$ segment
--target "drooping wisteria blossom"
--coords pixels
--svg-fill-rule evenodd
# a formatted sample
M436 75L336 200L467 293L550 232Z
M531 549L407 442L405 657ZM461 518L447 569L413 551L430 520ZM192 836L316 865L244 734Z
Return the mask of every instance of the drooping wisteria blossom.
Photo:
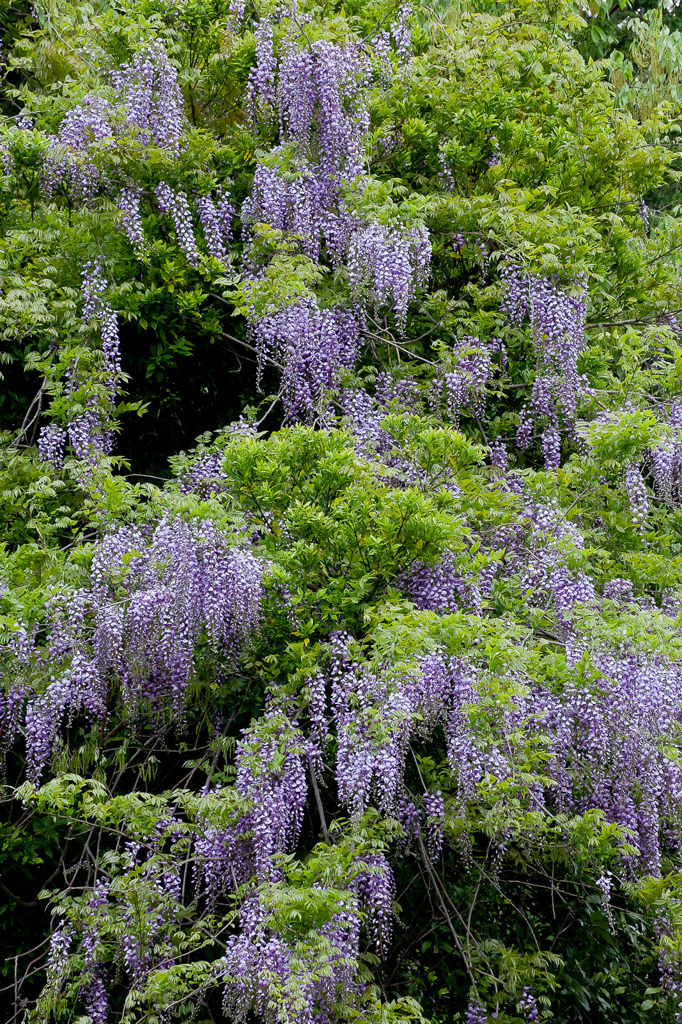
M210 196L197 196L196 203L200 220L209 253L215 258L224 263L228 262L228 249L232 234L232 222L235 212L228 195L221 195L215 203Z
M217 452L204 455L193 461L191 465L178 476L179 489L184 493L195 493L205 498L218 494L227 488L228 477L222 466L223 457L221 453Z
M304 167L296 177L286 176L274 165L259 164L255 172L250 195L242 205L241 218L247 224L264 223L301 239L301 246L306 255L315 261L319 261L321 241L326 240L334 252L344 251L348 243L340 234L349 235L349 218L336 215L328 210L323 186L313 171Z
M340 998L350 1007L359 1007L361 991L356 979L360 950L360 916L354 894L334 891L327 898L334 901L337 908L308 940L302 950L287 934L282 935L267 923L269 908L265 896L252 896L242 905L240 933L230 939L226 953L220 964L227 982L224 992L223 1010L236 1022L246 1021L251 1013L266 1021L273 1019L271 1007L276 1006L281 1014L306 1024L333 1024L338 1018L334 1010ZM319 900L324 899L326 895L324 888L319 890Z
M330 392L336 388L339 374L343 369L351 369L354 365L359 351L360 321L355 313L343 307L324 309L310 301L289 306L278 312L255 320L253 335L262 367L267 357L283 365L280 390L287 423L299 420L313 422L316 416L322 415Z
M197 266L201 260L195 237L191 213L187 197L182 191L174 191L166 182L162 182L155 188L155 195L161 211L172 219L178 244L183 251L190 265Z
M556 279L522 271L519 267L505 262L500 271L505 287L501 308L513 325L520 327L527 316L538 365L538 369L530 399L521 412L517 439L521 448L529 446L533 424L543 424L542 446L547 468L556 469L560 462L560 437L558 429L560 418L571 431L576 421L579 401L589 392L586 379L577 372L578 356L584 344L584 327L587 310L586 292L587 284L584 276L563 285Z
M393 307L399 327L404 327L409 303L413 298L418 285L425 282L430 271L431 245L427 229L422 226L405 229L389 228L376 221L355 232L351 240L348 261L348 267L352 288L359 294L366 292L371 293L372 299L383 305L389 304Z
M183 104L176 69L170 61L162 41L158 39L152 39L136 54L130 63L119 66L112 74L112 83L117 93L119 101L124 104L127 122L136 128L145 142L150 142L159 147L177 151L183 124Z
M138 188L123 188L120 193L117 204L121 213L121 225L137 254L144 255L147 245L145 238L140 209L140 205L142 197L142 191Z
M270 32L261 25L263 52L252 72L250 110L263 112L266 124L276 106L284 147L272 150L267 161L257 165L250 197L243 204L241 216L246 224L263 223L298 236L306 255L319 260L321 243L325 242L335 263L339 263L347 251L355 220L340 198L342 181L353 182L363 171L363 148L369 122L362 90L369 82L371 73L368 61L361 49L319 41L301 50L288 46L282 57L275 96ZM296 164L292 169L290 149L294 145L297 156Z
M255 33L256 43L256 60L250 72L246 93L246 106L254 129L259 123L272 121L276 114L276 98L275 89L277 65L273 51L273 29L269 20L262 20Z
M154 145L177 154L184 119L182 98L175 68L170 62L162 40L147 41L131 61L114 69L110 77L111 89L108 95L95 92L89 94L65 116L56 135L51 137L41 172L41 189L46 200L61 195L70 202L90 204L98 193L110 185L94 157L97 147L112 147L121 137L130 136L146 145ZM134 245L138 244L139 227L127 185L122 191L119 204L124 213L124 227Z
M365 926L371 938L372 944L379 954L385 954L388 950L393 929L393 905L395 897L395 884L392 870L384 853L373 853L357 858L355 863L356 873L351 883L352 890L357 893L360 908L365 915Z
M646 524L649 505L646 487L640 468L635 461L631 461L626 465L624 477L630 508L633 525L639 530L643 530Z
M398 582L400 589L421 609L436 611L445 614L460 607L480 613L481 599L481 592L478 580L474 580L469 573L462 571L454 552L447 550L433 566L417 563L411 567Z
M430 391L430 403L435 410L444 405L450 420L454 425L458 424L461 411L465 411L482 417L485 410L485 393L492 369L492 354L489 348L473 338L465 338L453 348L452 358L455 368L434 379Z
M257 62L252 70L249 88L249 110L267 126L274 105L277 109L281 141L256 168L251 193L242 206L241 218L249 236L253 225L264 223L298 239L304 253L315 262L321 259L323 249L336 267L346 261L354 294L393 308L400 327L404 326L409 304L430 273L431 241L424 225L387 227L374 220L367 225L344 201L343 189L364 177L364 148L369 126L368 112L363 92L371 79L371 64L361 47L344 47L321 40L299 49L287 41L276 75L270 26L263 22L257 31ZM252 326L260 353L281 353L275 360L284 366L281 389L288 421L313 419L322 393L329 390L334 379L338 345L327 343L324 330L311 326L311 303L303 303L264 318ZM401 57L407 52L409 10L402 8L394 35ZM243 265L247 274L259 274L250 244L246 244ZM358 351L351 360L343 357L340 365L352 370ZM272 93L277 78L276 98Z
M214 649L233 662L248 637L257 630L263 591L263 565L250 550L232 547L209 521L189 525L177 520L161 522L148 539L136 529L124 527L105 538L93 556L91 589L70 595L68 602L53 602L47 643L55 674L44 692L29 699L26 712L26 735L31 777L39 778L63 724L82 714L93 724L106 720L109 693L118 691L131 713L144 701L160 712L164 707L181 716L188 681L193 671L195 646L202 633Z
M41 462L51 462L55 467L59 468L63 463L66 440L66 432L56 424L51 423L41 427L37 442Z
M369 124L368 112L360 91L371 81L371 67L361 48L352 46L343 47L321 40L299 51L290 46L285 52L280 66L277 98L280 123L283 139L297 144L302 154L309 158L315 154L318 162L317 173L330 190L327 206L331 204L341 176L351 180L361 172L363 160L363 143Z

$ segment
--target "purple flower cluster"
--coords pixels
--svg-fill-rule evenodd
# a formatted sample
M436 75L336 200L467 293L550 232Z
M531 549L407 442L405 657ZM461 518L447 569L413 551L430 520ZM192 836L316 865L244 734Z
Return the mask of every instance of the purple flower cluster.
M253 337L258 350L261 369L267 356L283 366L280 390L287 422L302 420L311 423L324 414L329 394L336 388L339 373L354 366L359 349L360 327L357 315L345 308L320 309L312 300L289 306L276 313L258 319L253 326Z
M624 480L629 502L632 521L637 530L643 531L646 525L649 505L646 487L639 465L633 461L627 464L625 468Z
M474 753L473 741L462 734L461 705L476 700L471 668L456 659L446 663L440 655L429 655L410 673L375 672L365 663L352 660L348 638L340 636L333 641L330 673L332 686L332 715L336 724L338 749L336 763L336 774L339 797L355 815L361 814L372 798L386 813L400 813L404 800L404 774L406 753L411 737L427 735L440 722L445 725L453 768L460 771L460 782L470 796L487 763ZM442 825L442 805L436 795L424 801L431 845L437 849ZM464 783L464 773L471 781L471 785Z
M345 220L328 209L328 200L323 183L310 169L304 168L296 177L286 176L276 164L272 165L259 164L255 173L250 195L242 206L241 217L245 224L265 223L288 234L294 234L299 238L304 253L315 261L319 260L321 243L326 239L334 254L344 250Z
M192 463L190 467L180 473L178 477L179 490L183 493L195 493L202 498L208 498L218 494L226 489L228 478L222 467L223 455L219 452L214 452L199 457Z
M513 325L521 327L525 317L529 319L531 339L535 348L538 370L530 400L521 412L517 443L526 448L530 442L532 425L538 421L544 423L542 445L547 467L554 470L560 463L559 411L565 423L573 430L577 415L578 403L589 390L586 381L577 371L578 356L584 344L584 327L587 308L587 283L584 276L570 283L575 295L563 289L557 280L531 273L525 273L511 263L502 266L501 275L505 288L501 308Z
M317 160L316 173L328 189L328 207L336 201L338 186L342 177L350 181L362 173L364 140L369 126L369 117L361 90L371 82L371 67L362 49L358 46L341 47L322 39L301 50L287 48L280 68L277 98L282 137L285 142L295 142L304 158Z
M62 921L52 934L50 939L47 968L48 984L58 990L65 975L65 970L69 953L73 938L73 928L69 925Z
M105 538L93 556L91 589L72 596L68 603L53 602L48 647L51 665L66 661L66 668L54 674L45 692L29 699L26 714L26 735L31 778L40 777L62 722L83 714L92 723L104 720L110 687L119 688L130 711L143 701L155 708L169 707L181 715L186 688L194 667L194 648L200 636L229 659L237 658L242 643L258 628L262 591L262 563L248 550L231 547L210 521L190 524L178 520L161 522L149 538L127 526Z
M535 1024L539 1018L539 1013L536 1001L532 993L530 988L526 986L519 1001L518 1006L519 1011L524 1021L528 1024Z
M54 195L62 195L71 202L89 203L109 183L100 170L96 158L96 151L125 136L133 135L145 144L155 145L177 154L183 122L183 103L176 70L170 61L161 40L151 40L136 54L131 62L115 69L110 78L113 94L109 100L97 92L90 93L77 106L67 113L56 136L52 137L42 168L41 188L44 198L49 201ZM140 245L139 215L134 200L135 189L129 185L122 190L119 205L123 212L122 225L136 248Z
M85 263L82 274L83 308L83 321L86 323L93 319L98 322L101 329L102 341L106 369L113 378L120 373L120 355L117 317L110 304L104 297L107 287L101 260Z
M196 863L195 874L210 906L224 890L233 890L254 875L261 881L278 879L281 875L280 854L287 853L294 847L300 832L307 793L306 766L310 753L310 743L284 712L271 707L264 717L246 731L236 750L236 777L234 794L240 799L239 809L231 800L229 791L216 791L198 823L195 843Z
M434 565L428 565L418 562L398 580L397 586L419 609L435 611L441 614L446 614L460 608L479 614L481 606L481 590L470 574L462 570L453 551L446 551Z
M4 761L19 732L26 695L25 687L16 680L12 680L7 689L0 691L0 763ZM22 639L29 640L25 630Z
M255 32L256 48L256 61L249 74L246 92L246 108L254 130L259 124L269 127L276 114L276 93L275 89L277 65L273 49L273 30L270 21L264 20L259 25Z
M161 182L156 186L155 193L160 210L172 219L177 240L191 266L195 267L199 265L201 258L197 245L187 196L181 191L173 191L167 183Z
M671 434L650 451L648 460L652 469L655 489L658 497L670 505L679 504L682 498L682 408L679 402L673 402L669 411L668 420L671 430Z
M228 263L228 249L232 234L232 226L235 210L226 194L221 194L216 203L207 195L197 197L196 203L207 247L211 256L223 263Z
M375 221L365 225L343 200L344 184L364 177L364 150L370 118L363 93L371 80L371 65L365 52L358 46L341 46L321 40L299 49L287 41L277 73L271 26L264 21L257 31L257 59L251 73L247 101L252 119L268 129L275 111L279 121L281 143L256 168L251 193L240 211L249 239L250 225L265 224L298 238L304 254L317 263L323 251L338 266L346 257L353 293L393 306L399 325L404 326L408 306L418 286L429 276L432 246L425 226L387 227ZM334 386L338 367L352 368L359 348L358 332L346 313L347 337L329 341L334 332L331 313L318 310L309 301L259 319L252 327L259 352L284 366L281 389L288 423L300 418L313 423L319 415L321 397ZM411 49L410 9L404 6L391 32L402 61ZM254 244L245 246L243 268L251 277L262 271Z
M509 571L519 571L521 593L530 607L553 607L556 615L556 629L566 637L571 634L570 615L575 606L595 601L594 587L589 577L575 565L583 548L583 540L578 530L568 522L555 504L527 501L523 514L525 524L515 538L509 536L497 538L496 543L508 545L507 564Z
M351 887L358 897L359 906L364 915L366 928L376 950L381 956L387 952L392 932L393 914L393 905L395 897L395 885L390 865L383 853L373 853L355 859L354 866L357 872L351 882Z
M252 805L249 820L251 839L256 873L261 877L277 877L278 872L274 856L291 848L297 840L302 823L307 791L305 764L306 744L294 723L290 723L282 713L272 710L258 725L248 732L238 746L236 761L237 765L236 788Z
M412 688L407 680L400 678L393 680L361 663L351 661L344 641L336 641L331 675L332 683L332 713L337 726L337 743L336 776L339 798L359 817L373 797L383 811L390 812L396 803L404 770L405 755L415 712Z
M171 63L161 40L149 40L129 64L122 65L112 73L112 83L117 93L119 101L125 105L127 123L135 128L145 141L173 151L178 151L183 122L183 103L176 70Z
M492 365L492 355L490 349L483 345L476 338L465 338L454 347L451 358L454 364L453 370L435 378L430 389L430 405L438 411L445 404L449 419L454 425L458 425L460 412L464 409L475 415L482 417L484 413L486 388L491 375Z
M396 19L390 25L388 30L381 29L374 40L373 47L375 55L380 59L383 69L382 74L387 80L390 76L390 54L392 41L398 60L398 65L403 78L408 78L412 69L413 53L412 28L410 21L413 12L410 4L404 4L399 8Z
M424 795L424 806L426 817L426 823L428 831L428 849L431 857L435 858L441 850L444 836L445 804L440 790Z
M319 259L321 243L325 242L334 261L338 264L347 250L354 220L339 198L342 180L352 181L363 172L363 148L369 122L361 90L370 81L370 69L363 51L354 47L340 47L324 41L319 41L302 50L287 47L281 63L276 99L272 91L274 68L270 50L261 72L259 62L252 71L266 84L251 92L259 97L258 103L251 102L251 109L264 108L266 122L276 106L284 147L272 151L267 162L259 164L256 170L251 195L242 207L242 219L246 224L263 223L298 236L305 253L315 260ZM291 158L292 145L297 153L293 169ZM247 266L251 256L248 247L245 255Z
M92 722L101 722L106 713L104 684L95 662L80 652L75 652L70 667L58 676L53 676L44 693L29 699L26 710L25 730L26 736L28 771L30 779L38 779L49 756L55 739L65 715L69 723L81 713Z
M49 462L58 468L62 466L64 458L64 452L66 441L66 433L62 428L55 424L51 423L41 427L40 433L37 442L40 460L43 462Z
M104 361L102 380L105 395L88 394L85 407L73 414L68 424L68 438L77 460L87 467L95 466L103 455L111 454L113 441L110 424L121 369L117 315L106 298L107 283L101 262L97 260L85 264L82 275L83 319L85 325L96 324L100 328ZM41 460L53 462L57 467L62 464L66 435L62 428L53 424L42 427L38 442ZM69 370L67 393L73 393L83 384L82 376L77 365Z
M431 258L431 244L427 228L420 226L401 230L389 228L375 221L353 233L348 259L348 270L352 289L356 295L371 295L372 299L383 305L392 304L399 327L404 328L409 303L414 296L416 287L429 277Z
M273 908L266 895L251 895L243 904L241 912L242 931L229 941L227 952L220 965L227 980L223 1008L225 1013L238 1024L254 1015L265 1021L274 1020L273 1011L276 1006L277 1019L295 1020L304 1024L334 1024L339 1019L334 1009L340 1001L352 1008L359 1007L361 991L356 979L359 957L360 918L354 895L320 885L316 891L319 901L333 901L337 909L299 945L291 937L276 930Z
M141 188L123 187L119 195L117 204L121 214L121 224L137 255L143 256L147 248L140 211L140 204L142 196Z
M44 200L49 201L58 194L73 202L90 203L103 183L97 166L92 159L91 148L113 137L112 111L106 100L93 92L84 98L83 102L67 113L61 125L57 136L52 137L41 170L41 190Z
M507 449L505 443L499 440L491 441L490 448L490 459L491 465L502 473L506 473L509 465L509 458Z
M464 1020L466 1024L487 1024L488 1016L484 1007L480 1001L476 1000L472 1002L469 1002Z

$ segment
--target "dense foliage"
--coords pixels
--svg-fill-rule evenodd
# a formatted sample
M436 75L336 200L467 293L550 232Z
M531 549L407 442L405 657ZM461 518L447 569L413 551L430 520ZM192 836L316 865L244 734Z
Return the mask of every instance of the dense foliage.
M269 1024L364 1022L670 1022L682 1020L682 203L679 197L682 41L675 11L546 0L414 3L211 0L40 0L27 7L2 1L0 164L0 839L0 1000L7 1022L263 1021Z

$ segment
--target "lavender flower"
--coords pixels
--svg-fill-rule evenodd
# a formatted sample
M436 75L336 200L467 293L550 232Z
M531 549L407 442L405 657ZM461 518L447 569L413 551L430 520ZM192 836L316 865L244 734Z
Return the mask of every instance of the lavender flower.
M368 226L357 231L352 238L348 260L348 270L352 288L357 295L368 290L380 305L392 302L399 326L404 328L409 303L414 296L416 287L427 279L430 270L431 246L427 229L421 226L402 231L387 228L375 221Z
M629 500L632 522L636 529L640 531L644 530L648 513L648 499L645 484L638 465L633 462L626 464L625 473L625 485Z
M210 521L189 526L179 521L161 522L149 539L134 529L124 527L105 538L93 555L91 588L69 595L68 601L53 601L49 606L48 649L52 663L66 662L66 667L53 675L45 691L29 699L26 712L26 739L30 778L41 777L62 723L81 713L93 724L102 722L106 714L108 687L115 679L128 709L133 710L144 701L159 712L167 708L179 716L194 665L194 648L200 637L230 660L236 659L243 644L257 630L263 594L262 565L250 550L231 548ZM19 700L12 693L13 709Z
M145 139L162 148L177 152L183 125L182 100L175 67L171 64L162 41L157 39L148 42L129 64L123 65L112 74L112 83L125 107L129 123L135 126Z
M470 1001L468 1005L465 1017L465 1024L486 1024L488 1017L484 1007L480 1001L476 1000L472 1002Z
M427 820L428 838L428 849L431 857L435 858L442 848L444 833L445 809L444 801L440 789L424 796L424 807Z
M197 267L202 260L196 243L189 204L186 196L182 191L174 192L167 183L161 182L155 189L156 198L162 213L169 215L173 221L177 240L191 266Z
M321 412L328 394L336 388L339 373L345 368L353 368L359 348L359 322L352 312L340 307L324 311L312 302L302 302L255 321L253 334L262 367L267 356L283 364L280 392L287 422L302 420L312 423Z
M524 987L523 992L518 1004L518 1008L524 1020L528 1024L535 1024L539 1018L539 1014L536 1002L529 986Z
M357 893L360 907L365 914L366 926L378 954L384 954L389 946L392 930L393 906L395 895L395 885L391 869L383 853L376 853L356 859L354 865L357 871L352 883L352 889Z
M66 432L56 424L47 424L41 428L37 443L40 460L43 462L50 462L57 468L62 468L64 457L64 449L66 441Z
M505 443L496 439L490 446L490 464L504 474L508 470L508 454Z
M473 415L484 416L486 386L491 375L492 363L490 350L474 338L465 338L453 348L452 357L454 369L433 380L429 397L432 409L439 410L442 404L446 406L449 418L454 425L458 425L460 413L464 408Z
M228 262L227 247L230 243L232 219L234 215L234 209L229 201L229 197L225 195L220 197L217 205L207 196L199 196L196 201L200 219L207 246L211 255L216 259L224 263Z
M121 215L121 222L124 231L138 255L143 256L147 248L140 212L140 204L142 193L140 188L123 188L119 196L118 205Z
M560 464L560 439L558 429L558 411L572 430L575 424L579 400L589 392L586 381L577 373L577 359L584 342L584 326L587 309L585 277L581 277L570 283L579 294L573 295L563 290L557 280L533 274L523 274L516 265L503 265L501 274L505 287L501 308L513 325L520 326L525 316L529 318L531 335L538 362L538 371L529 403L521 412L518 439L520 447L528 447L532 423L545 420L542 445L547 467L554 470Z
M274 117L276 109L275 102L275 87L276 63L273 52L273 29L269 21L265 20L259 24L255 34L256 42L256 63L251 69L246 91L246 105L253 128L262 123L268 124Z

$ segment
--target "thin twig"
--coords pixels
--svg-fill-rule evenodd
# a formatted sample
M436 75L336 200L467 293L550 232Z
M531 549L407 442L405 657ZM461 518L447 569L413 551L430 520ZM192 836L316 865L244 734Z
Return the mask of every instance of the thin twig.
M320 793L311 759L309 761L309 766L311 782L315 798L320 819L322 832L326 843L330 843L329 833L327 828L325 815Z
M469 963L460 939L455 929L441 893L440 886L431 864L430 860L424 846L420 831L417 831L417 837L422 859L435 891L437 899L448 925L454 941L465 967L465 969L473 987L477 988Z

